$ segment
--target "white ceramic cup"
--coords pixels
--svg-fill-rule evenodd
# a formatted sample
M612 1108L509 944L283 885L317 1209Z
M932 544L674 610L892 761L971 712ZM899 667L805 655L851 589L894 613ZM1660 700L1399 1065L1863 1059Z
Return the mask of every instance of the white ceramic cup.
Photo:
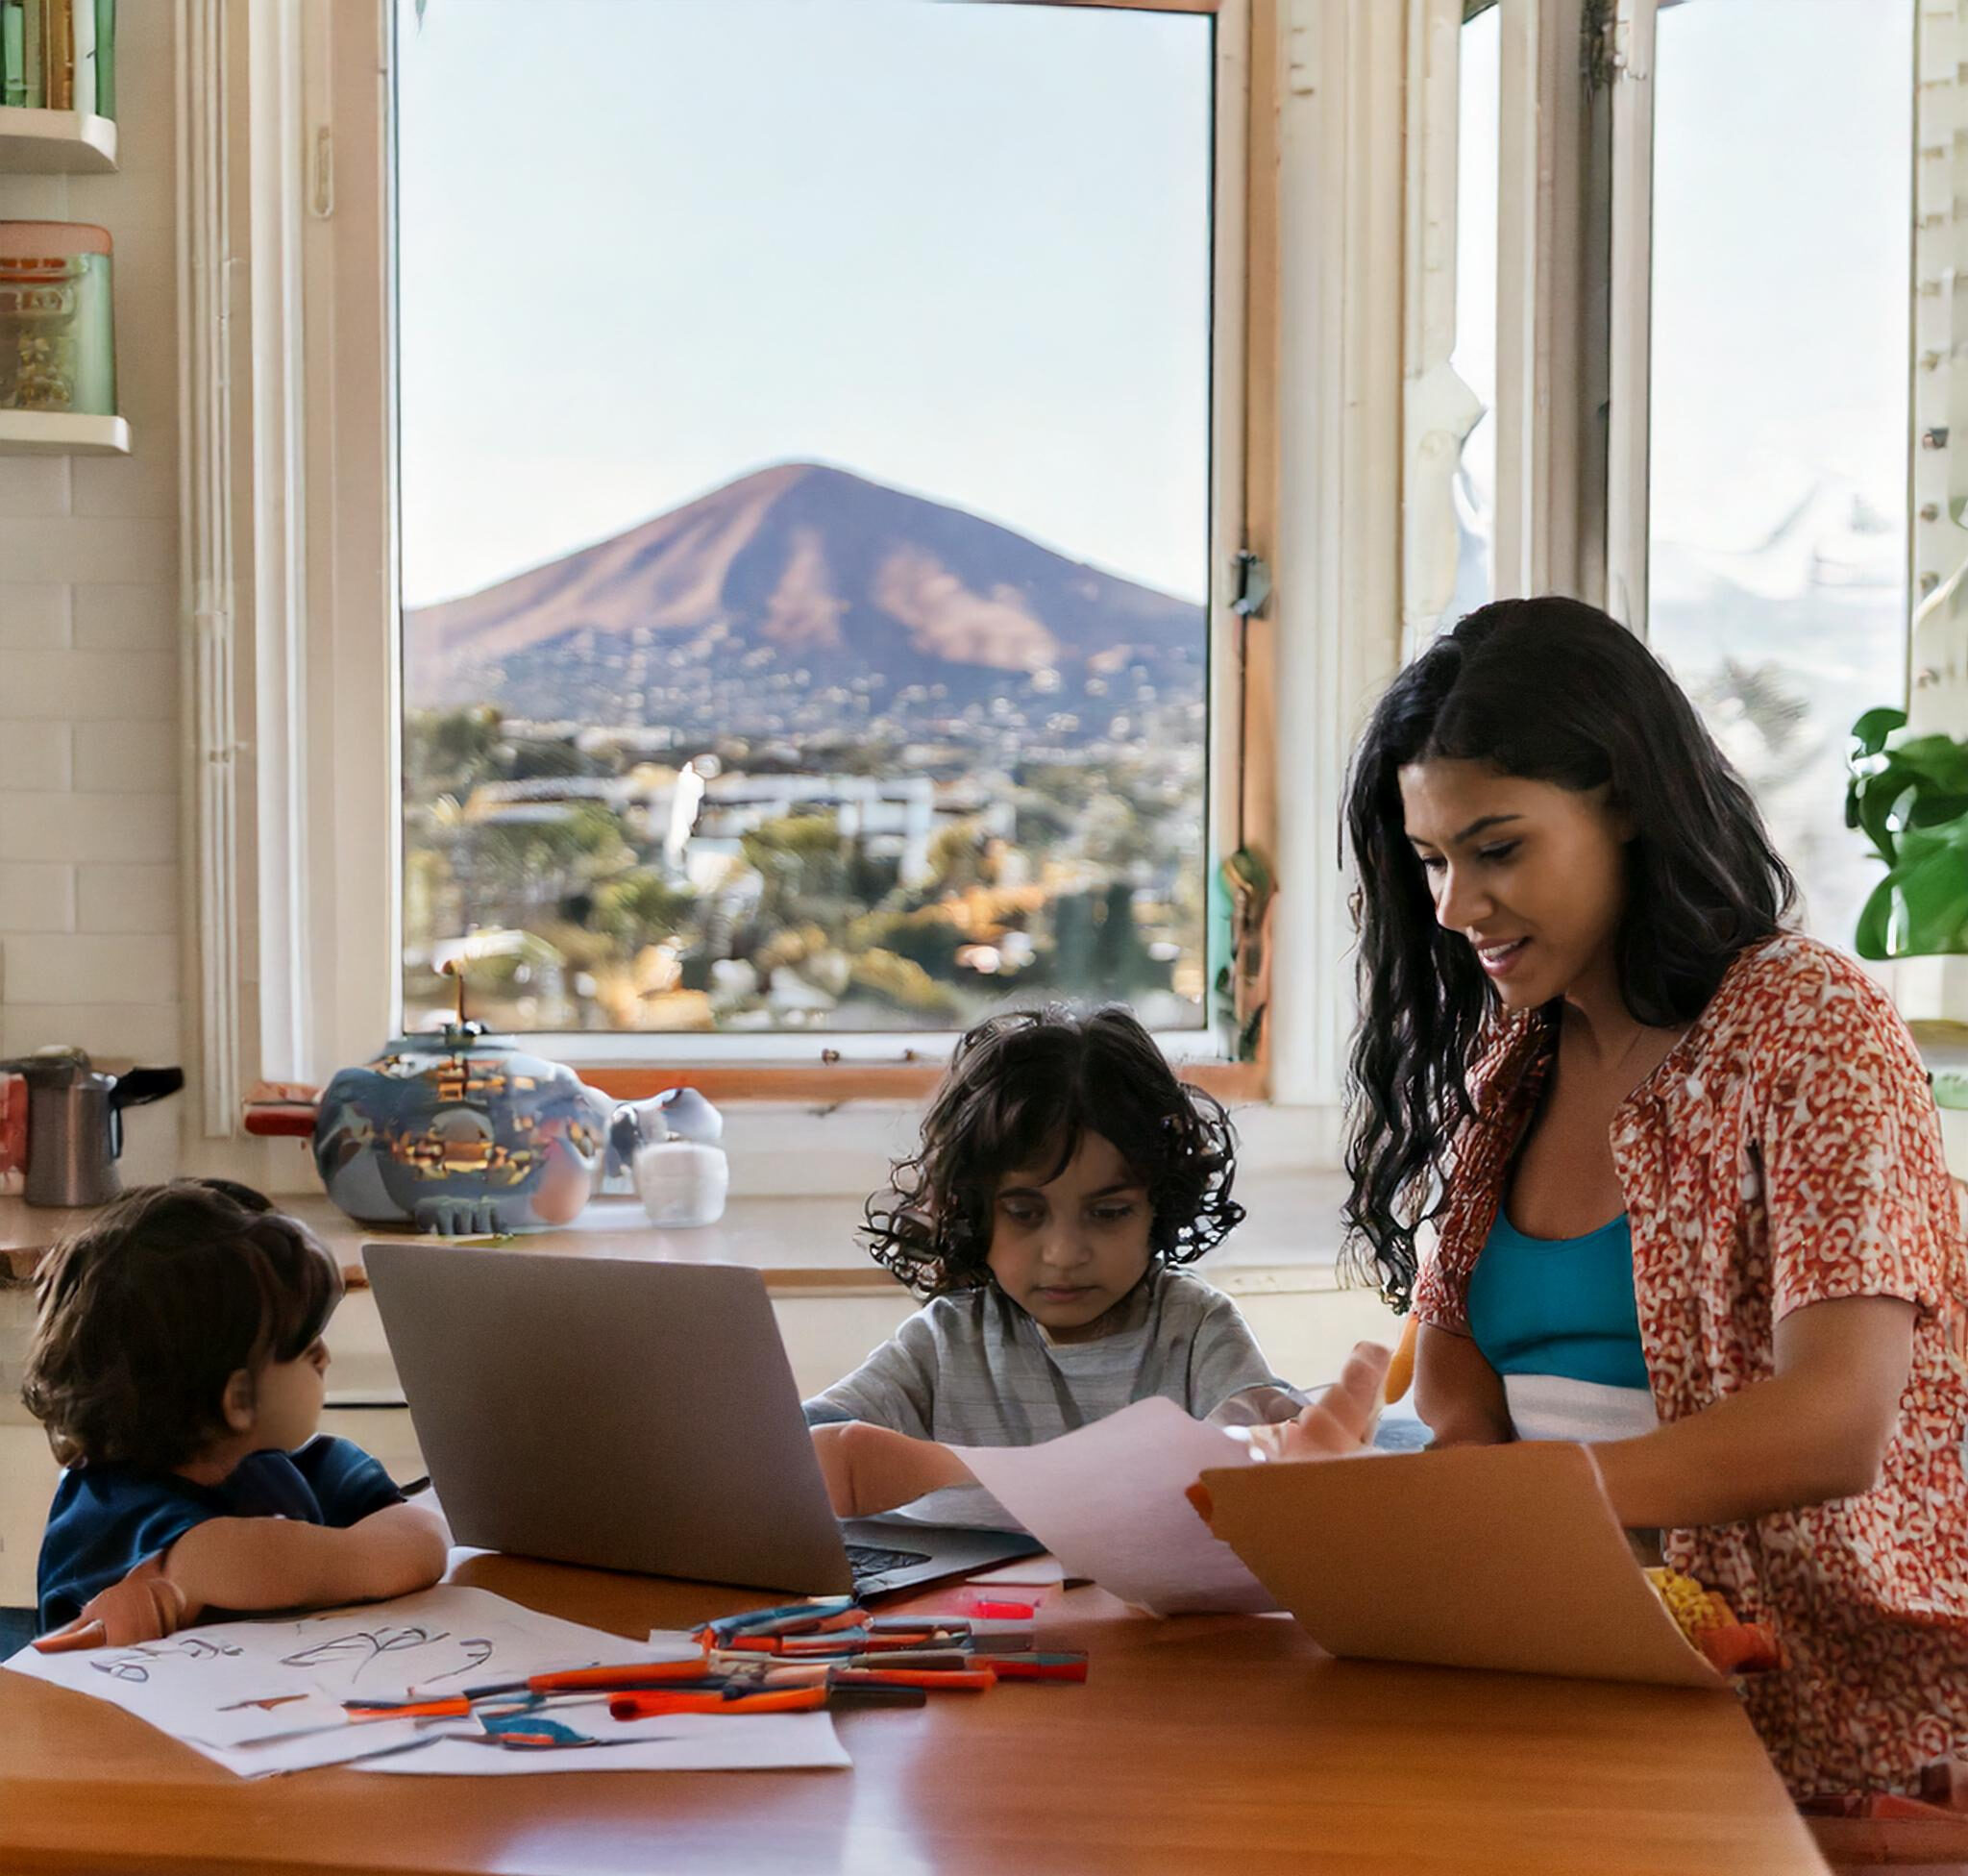
M728 1185L728 1159L721 1148L685 1140L670 1139L642 1146L634 1151L631 1170L636 1189L652 1224L668 1228L714 1223L723 1216Z

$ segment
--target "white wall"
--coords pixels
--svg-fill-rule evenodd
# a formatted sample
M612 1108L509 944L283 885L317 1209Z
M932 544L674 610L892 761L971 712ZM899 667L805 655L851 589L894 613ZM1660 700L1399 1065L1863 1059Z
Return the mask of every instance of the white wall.
M120 8L118 63L121 171L107 177L0 176L0 219L65 219L101 224L112 234L119 402L135 440L131 457L0 457L0 1056L71 1041L99 1055L163 1064L182 1062L179 913L180 714L173 12L160 0ZM127 1175L158 1177L175 1166L182 1099L128 1115Z

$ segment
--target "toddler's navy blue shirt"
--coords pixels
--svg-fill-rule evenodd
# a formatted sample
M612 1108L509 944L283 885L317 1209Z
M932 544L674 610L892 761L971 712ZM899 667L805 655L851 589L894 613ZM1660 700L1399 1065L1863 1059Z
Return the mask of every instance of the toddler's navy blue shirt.
M152 1473L118 1465L74 1467L64 1472L56 1492L39 1557L37 1578L38 1619L43 1634L73 1620L91 1598L122 1579L135 1566L165 1550L194 1526L213 1518L279 1517L332 1527L346 1527L404 1498L381 1464L350 1441L319 1435L292 1453L273 1449L249 1455L218 1487L201 1485L175 1473ZM227 1612L211 1611L200 1619L223 1619Z

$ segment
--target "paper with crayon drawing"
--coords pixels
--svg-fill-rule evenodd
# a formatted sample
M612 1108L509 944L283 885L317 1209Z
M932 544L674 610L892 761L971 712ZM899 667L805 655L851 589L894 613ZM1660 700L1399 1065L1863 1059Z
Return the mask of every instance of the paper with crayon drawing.
M221 1623L190 1628L160 1642L46 1656L25 1648L5 1664L10 1670L92 1695L124 1709L243 1777L385 1756L412 1758L452 1735L480 1733L479 1722L349 1721L344 1701L446 1696L465 1689L566 1668L675 1658L676 1649L645 1644L538 1614L482 1590L445 1586L396 1600L304 1617ZM631 1755L589 1747L552 1756L533 1747L525 1754L542 1769L574 1769L573 1762ZM807 1756L820 1747L792 1737L784 1764L845 1764L843 1758ZM488 1763L519 1755L518 1749L475 1747ZM762 1742L750 1739L732 1764L751 1765ZM655 1737L646 1730L636 1751L660 1753ZM703 1765L701 1749L681 1762L696 1769ZM601 1704L573 1714L606 1714Z
M610 1720L603 1703L574 1709L555 1709L560 1722L579 1732L579 1744L552 1748L502 1749L496 1739L455 1731L418 1750L374 1758L357 1764L353 1769L381 1773L436 1775L502 1775L627 1770L717 1770L849 1767L851 1763L826 1712L764 1714L734 1717L691 1714L630 1721Z
M1265 1612L1278 1605L1233 1550L1212 1534L1184 1494L1203 1470L1248 1464L1249 1446L1220 1429L1193 1419L1173 1402L1157 1396L1044 1444L1023 1447L952 1448L986 1488L1056 1557L1068 1576L1086 1576L1124 1600L1160 1615Z

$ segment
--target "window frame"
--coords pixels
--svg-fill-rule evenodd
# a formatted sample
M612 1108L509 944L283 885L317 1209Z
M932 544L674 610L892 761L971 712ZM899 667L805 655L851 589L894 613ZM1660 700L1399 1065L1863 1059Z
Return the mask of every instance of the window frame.
M1424 649L1455 586L1456 546L1448 491L1460 461L1464 386L1448 362L1455 346L1461 31L1470 18L1493 9L1499 13L1499 127L1496 254L1496 471L1491 588L1496 599L1561 591L1611 609L1609 550L1614 537L1611 437L1627 443L1620 401L1633 387L1615 378L1614 327L1627 336L1613 301L1615 101L1611 96L1612 8L1631 0L1410 0L1410 203L1406 318L1411 332L1407 411L1408 490L1404 507L1405 654Z
M1702 0L1588 0L1605 9L1604 82L1611 98L1610 167L1603 209L1609 231L1610 313L1607 341L1610 398L1608 434L1606 608L1644 641L1650 636L1652 326L1657 21L1661 10ZM1919 720L1923 714L1915 654L1922 602L1922 375L1919 369L1922 283L1944 272L1936 258L1923 255L1921 113L1926 34L1953 26L1946 11L1905 0L1911 13L1909 178L1908 309L1906 360L1908 381L1906 492L1906 547L1900 636L1899 701ZM1959 958L1938 955L1859 962L1908 1019L1968 1019L1968 970Z
M322 107L333 147L332 252L303 252L311 392L317 368L336 386L332 457L308 463L309 573L326 576L312 596L332 607L335 692L401 701L395 665L393 333L351 331L348 290L391 313L387 68L393 9L383 0L336 5L318 24L317 59L332 74ZM1206 812L1212 865L1242 843L1242 676L1230 577L1243 539L1245 195L1250 20L1247 0L1159 0L1148 10L1214 17L1218 42L1213 230L1210 679L1211 756ZM613 1085L670 1085L684 1072L728 1093L801 1087L801 1073L835 1092L851 1067L856 1087L913 1093L931 1082L955 1032L650 1034L529 1031L531 1045ZM347 1060L395 1029L400 1006L400 751L379 749L365 725L359 779L337 761L334 787L345 794L332 844L337 883L367 873L352 902L384 912L340 923L326 967L335 994L316 1014L315 1034L333 1033L332 1060ZM1261 1071L1227 1059L1213 1008L1204 1026L1161 1038L1168 1052L1230 1088L1248 1093ZM367 853L351 850L350 827L372 826L381 795L392 807L387 852L370 835ZM388 489L391 513L361 515L363 489ZM315 365L314 336L325 323L338 349ZM368 612L381 599L390 628L380 637ZM378 546L386 545L381 586L371 570ZM1040 0L1041 4L1111 6L1116 0ZM355 728L343 712L333 733L345 737Z
M383 0L194 0L219 13L232 207L222 211L231 312L234 705L197 715L193 759L236 767L237 816L199 818L186 848L187 885L216 870L234 885L237 967L206 969L199 995L234 1024L231 1059L198 1066L233 1079L315 1081L382 1041L395 977L398 850L388 284L378 212L387 180ZM1257 1063L1185 1063L1185 1072L1225 1098L1286 1110L1257 1130L1267 1163L1331 1165L1339 1152L1344 1043L1353 1019L1349 882L1336 852L1346 759L1367 706L1401 660L1403 145L1408 11L1380 0L1128 0L1157 10L1211 12L1242 33L1245 136L1219 155L1247 178L1242 218L1218 217L1218 294L1234 282L1242 306L1218 324L1241 345L1242 415L1217 464L1242 479L1243 539L1274 575L1271 600L1214 641L1238 684L1237 762L1220 761L1223 822L1272 861L1278 883L1265 947L1272 964L1264 1045ZM872 1101L918 1099L938 1073L920 1037L899 1037L917 1061L581 1066L596 1084L627 1095L684 1080L775 1105L795 1130ZM207 1135L237 1134L232 1103L219 1100ZM197 953L224 962L201 930Z
M1503 9L1503 169L1499 236L1498 597L1556 589L1594 602L1645 641L1649 634L1656 27L1660 12L1687 0L1464 0L1470 13L1491 4ZM1923 485L1920 431L1922 283L1945 271L1938 258L1921 265L1922 221L1915 210L1906 366L1911 384L1907 468L1908 552L1901 677L1917 719L1921 714L1915 636L1919 622ZM1909 1015L1968 1015L1968 973L1957 960L1915 958L1866 967ZM1922 186L1919 100L1929 89L1958 84L1948 13L1915 6L1913 187ZM1538 327L1557 320L1556 347L1545 352L1550 378L1541 388L1521 362L1539 354ZM1923 34L1940 28L1944 55L1923 65ZM1564 502L1542 499L1543 488L1557 488ZM1513 341L1518 368L1505 368ZM1515 449L1514 475L1502 458Z

